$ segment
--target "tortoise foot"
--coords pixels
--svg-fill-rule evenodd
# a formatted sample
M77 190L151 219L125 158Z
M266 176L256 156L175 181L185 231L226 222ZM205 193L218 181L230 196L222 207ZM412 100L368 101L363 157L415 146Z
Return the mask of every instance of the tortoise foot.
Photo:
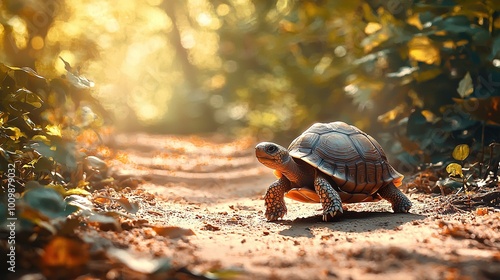
M265 216L268 221L274 221L279 219L283 217L287 213L287 209L285 204L284 197L285 192L290 189L290 184L288 180L283 177L273 183L268 189L266 193L264 198L266 207Z
M334 217L338 214L343 212L342 202L340 196L331 185L328 181L320 176L318 176L315 181L315 189L317 193L320 198L320 201L322 205L323 211L323 221L328 221L328 216Z
M328 221L328 217L331 216L333 218L340 213L341 215L343 212L342 207L339 208L335 207L336 210L333 210L323 211L323 221L327 222Z
M392 183L379 190L379 192L378 192L381 196L383 198L387 200L392 204L392 208L395 213L408 213L408 212L411 208L412 204L410 200L397 188Z
M287 209L284 201L279 201L275 202L272 204L268 204L266 199L266 209L265 216L268 221L275 221L279 219L284 217L287 212Z
M392 205L392 208L395 213L408 213L411 208L412 204L410 200L405 197L406 199L401 202L394 205Z

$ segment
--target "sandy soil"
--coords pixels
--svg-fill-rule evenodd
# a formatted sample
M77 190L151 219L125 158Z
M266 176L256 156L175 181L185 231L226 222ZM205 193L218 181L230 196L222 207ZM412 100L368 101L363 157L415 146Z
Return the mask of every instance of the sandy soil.
M238 279L500 279L500 212L492 208L479 211L457 211L447 203L448 198L424 194L409 194L414 206L409 214L393 214L387 201L349 205L345 214L331 222L322 222L318 204L305 204L286 199L289 213L279 222L267 222L263 216L264 207L263 196L267 187L275 180L271 170L259 164L254 156L253 148L256 143L249 139L227 142L214 138L156 136L139 134L117 137L113 148L126 152L127 164L117 163L113 170L118 174L135 176L145 180L136 188L126 188L120 194L111 190L102 190L108 195L124 195L141 206L132 219L143 221L148 225L118 232L111 231L98 233L118 246L139 252L142 256L169 257L176 266L184 266L193 272L222 271ZM172 226L193 230L180 232L179 237L163 236L152 230L150 226ZM238 272L231 275L228 270Z

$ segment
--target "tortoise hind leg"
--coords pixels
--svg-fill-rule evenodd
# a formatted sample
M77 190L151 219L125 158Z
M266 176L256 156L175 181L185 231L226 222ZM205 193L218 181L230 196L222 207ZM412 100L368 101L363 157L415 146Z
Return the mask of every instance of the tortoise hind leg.
M395 213L405 213L409 211L412 205L411 201L392 183L391 183L379 189L378 194L383 198L387 200L392 204L392 208Z
M317 193L320 199L320 203L322 204L323 212L323 221L327 221L329 214L333 217L338 213L343 213L342 203L341 199L338 193L333 187L328 180L321 175L322 174L317 174L314 182L314 186Z

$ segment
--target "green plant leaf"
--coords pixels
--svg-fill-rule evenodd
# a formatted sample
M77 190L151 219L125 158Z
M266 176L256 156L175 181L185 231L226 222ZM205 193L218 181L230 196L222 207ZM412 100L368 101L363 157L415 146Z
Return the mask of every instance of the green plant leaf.
M54 167L54 162L46 157L43 157L43 156L34 161L30 162L34 168L34 171L37 172L41 172L45 171L47 172L51 171Z
M76 208L67 209L67 205L64 200L61 194L57 191L51 188L43 187L39 187L37 188L33 188L25 192L23 196L22 201L25 205L32 209L41 213L45 216L53 219L61 217L65 217L73 212Z
M473 93L474 89L472 80L469 72L467 72L463 79L459 82L459 85L457 89L458 92L461 97L464 98L468 96Z

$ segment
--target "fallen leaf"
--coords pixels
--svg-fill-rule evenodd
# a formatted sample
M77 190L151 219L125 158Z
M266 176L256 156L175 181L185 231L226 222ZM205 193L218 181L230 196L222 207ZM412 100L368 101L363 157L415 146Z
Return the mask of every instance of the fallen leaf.
M150 274L160 271L165 271L171 268L171 264L169 259L165 258L159 258L155 259L148 257L140 255L139 254L129 250L120 249L116 248L109 248L106 252L108 256L117 260L124 264L131 269L141 273Z
M139 204L135 202L130 202L126 197L122 197L119 199L114 200L121 205L124 209L130 213L134 214L135 213L139 210Z
M82 274L85 267L89 260L89 250L88 245L81 241L76 239L71 239L58 236L51 240L45 247L41 257L42 270L45 276L51 279L70 279Z
M195 235L195 234L191 229L187 229L173 226L169 226L165 227L153 227L153 229L157 234L165 237L174 238L178 238L184 236L188 236Z
M98 225L101 230L108 230L121 231L121 227L119 222L117 218L113 216L116 213L112 212L105 212L101 214L95 214L91 215L88 219L89 224L93 223Z

